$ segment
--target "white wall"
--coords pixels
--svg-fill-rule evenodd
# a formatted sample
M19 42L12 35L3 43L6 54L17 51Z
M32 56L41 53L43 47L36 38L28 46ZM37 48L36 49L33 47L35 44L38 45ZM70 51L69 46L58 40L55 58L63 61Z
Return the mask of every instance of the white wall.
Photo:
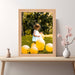
M65 25L67 25L71 26L73 30L72 30L74 37L75 35L75 0L0 0L0 56L5 56L6 54L6 49L9 48L11 49L12 55L13 56L18 56L18 9L56 9L56 14L57 30L57 34L60 31L63 35L64 37L65 32L66 28L65 30ZM10 63L8 64L7 62L5 70L5 75L74 75L72 63L62 62L23 62L17 63L13 62L15 63ZM63 49L58 38L57 39L57 56L61 56L63 51ZM75 41L69 48L71 52L71 56L75 56ZM1 64L0 62L0 66L1 68Z

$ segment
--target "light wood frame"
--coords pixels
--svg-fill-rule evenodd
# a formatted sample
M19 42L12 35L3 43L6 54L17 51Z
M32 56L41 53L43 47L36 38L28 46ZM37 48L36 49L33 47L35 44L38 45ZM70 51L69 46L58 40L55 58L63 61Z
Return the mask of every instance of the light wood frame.
M18 46L19 50L18 48L19 52L19 56L33 57L51 57L51 56L55 57L56 55L56 10L54 9L19 9L19 41L18 39L19 43L18 41L19 48ZM22 24L22 20L21 16L22 18L21 13L23 12L49 12L53 13L53 53L51 54L21 54L21 34Z

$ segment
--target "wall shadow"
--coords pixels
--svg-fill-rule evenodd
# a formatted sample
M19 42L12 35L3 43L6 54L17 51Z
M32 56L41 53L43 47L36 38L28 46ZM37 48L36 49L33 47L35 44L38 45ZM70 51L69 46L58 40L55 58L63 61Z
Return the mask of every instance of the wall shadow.
M60 27L61 27L58 19L56 19L56 55L58 56L62 56L64 48L62 47L60 38L57 37L57 35L60 31L61 33Z

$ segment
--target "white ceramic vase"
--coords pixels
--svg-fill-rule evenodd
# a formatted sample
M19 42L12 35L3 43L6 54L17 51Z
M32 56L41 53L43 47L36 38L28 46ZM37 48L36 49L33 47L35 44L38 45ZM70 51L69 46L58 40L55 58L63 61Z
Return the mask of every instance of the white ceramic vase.
M70 56L70 52L68 48L65 48L64 52L63 50L63 55L65 58L69 58Z

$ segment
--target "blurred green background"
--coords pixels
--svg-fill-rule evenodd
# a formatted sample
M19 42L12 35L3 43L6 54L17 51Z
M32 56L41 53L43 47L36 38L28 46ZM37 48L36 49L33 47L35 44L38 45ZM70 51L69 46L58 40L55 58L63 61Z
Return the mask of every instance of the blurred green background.
M52 13L46 12L22 12L22 36L26 35L30 35L31 34L32 35L34 28L33 30L33 25L34 27L35 23L39 23L41 26L40 30L39 31L44 33L45 34L52 34L53 30L53 18Z

